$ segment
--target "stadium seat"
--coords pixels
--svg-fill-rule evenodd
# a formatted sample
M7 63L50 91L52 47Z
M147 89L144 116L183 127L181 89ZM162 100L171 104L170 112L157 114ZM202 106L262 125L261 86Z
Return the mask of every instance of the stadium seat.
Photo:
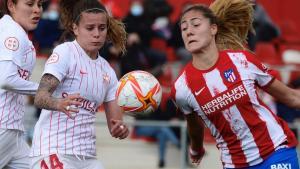
M258 42L256 46L256 54L259 60L267 64L274 65L283 65L283 62L281 56L276 50L273 43L268 43Z

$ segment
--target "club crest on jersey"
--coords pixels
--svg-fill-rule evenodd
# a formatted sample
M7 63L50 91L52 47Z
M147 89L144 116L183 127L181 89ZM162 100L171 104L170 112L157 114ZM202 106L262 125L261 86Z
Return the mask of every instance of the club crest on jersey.
M10 50L14 51L18 50L19 46L19 43L18 39L17 39L14 37L10 37L6 39L4 43L6 48Z
M104 74L103 75L103 80L108 83L109 83L110 79L109 75L106 73Z
M225 79L229 82L235 82L236 78L237 79L234 73L234 71L232 68L227 70L224 72L224 75Z
M46 63L46 64L50 64L58 62L59 58L59 55L55 53L53 53L49 58Z

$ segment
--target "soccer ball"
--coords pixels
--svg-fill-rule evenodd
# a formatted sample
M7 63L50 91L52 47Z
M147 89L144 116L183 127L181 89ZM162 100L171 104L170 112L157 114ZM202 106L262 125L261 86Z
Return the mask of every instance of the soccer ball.
M123 108L124 112L130 115L134 115L143 113L144 114L151 113L157 109L161 101L162 94L162 90L160 85L157 79L151 74L147 72L137 70L139 71L133 71L126 74L119 80L116 94L117 100L118 105Z

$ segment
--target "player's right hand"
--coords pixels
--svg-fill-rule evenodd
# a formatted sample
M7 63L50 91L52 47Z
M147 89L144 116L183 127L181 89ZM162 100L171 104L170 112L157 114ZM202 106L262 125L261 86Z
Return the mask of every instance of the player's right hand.
M75 93L77 94L70 94L68 95L64 98L58 101L57 106L57 110L62 112L66 114L69 118L74 119L75 119L76 115L79 111L78 105L79 107L82 103L79 101L78 100L82 99L82 98L79 93Z
M205 154L205 150L202 146L202 148L198 150L195 150L190 147L189 149L190 159L191 157L191 162L194 164L199 165L201 161Z

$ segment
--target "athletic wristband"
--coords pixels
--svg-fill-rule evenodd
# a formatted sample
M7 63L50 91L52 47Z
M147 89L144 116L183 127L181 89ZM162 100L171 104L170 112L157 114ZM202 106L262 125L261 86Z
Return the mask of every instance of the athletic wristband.
M203 147L198 150L193 150L190 146L189 151L192 156L195 156L200 155L205 153L205 149Z

